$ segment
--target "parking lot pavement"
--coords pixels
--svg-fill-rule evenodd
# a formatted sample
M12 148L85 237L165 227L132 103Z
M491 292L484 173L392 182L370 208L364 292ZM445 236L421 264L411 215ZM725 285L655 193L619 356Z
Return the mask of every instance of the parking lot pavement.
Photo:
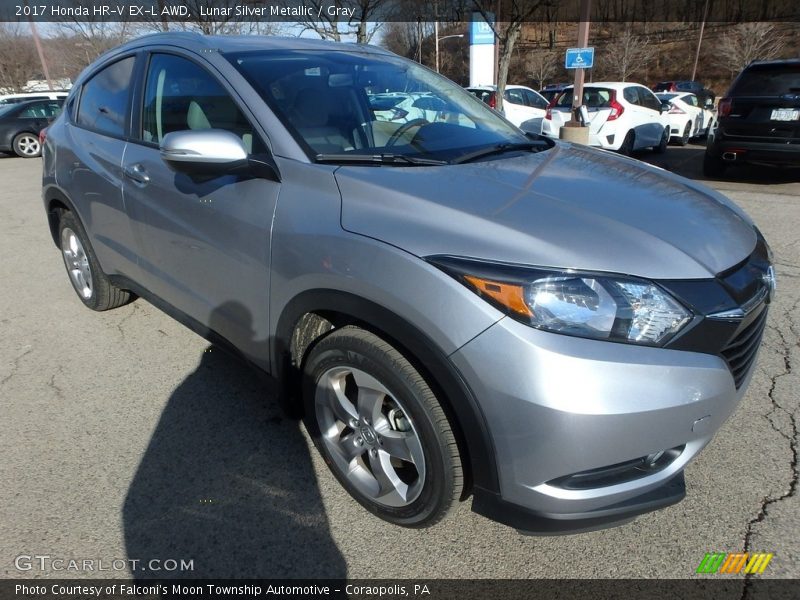
M97 576L97 571L60 571L15 557L41 555L64 559L103 559L110 569L127 559L193 560L193 572L138 571L137 576L252 577L320 576L465 578L470 577L646 577L691 578L706 552L764 551L776 554L763 576L800 577L800 502L797 495L798 338L800 333L800 179L768 172L759 182L751 172L746 183L712 182L748 211L774 248L778 275L778 296L771 309L765 343L749 391L734 416L687 471L688 496L682 503L614 529L565 537L527 537L475 515L463 504L450 519L427 531L403 530L369 515L340 488L312 448L301 425L283 417L267 388L254 374L142 300L106 314L85 310L70 287L59 254L50 239L40 199L40 161L0 157L0 252L2 256L0 380L0 577ZM681 172L696 173L697 147L669 148L665 160ZM101 575L130 577L129 563Z

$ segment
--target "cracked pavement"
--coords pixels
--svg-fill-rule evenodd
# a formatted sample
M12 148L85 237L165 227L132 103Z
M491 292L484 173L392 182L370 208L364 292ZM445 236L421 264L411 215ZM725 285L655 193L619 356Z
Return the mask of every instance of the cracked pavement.
M142 300L106 314L85 310L72 291L57 250L50 239L40 199L40 161L0 156L0 251L2 255L0 382L0 577L63 576L65 572L16 570L13 559L20 554L46 554L52 557L122 559L161 553L151 558L193 558L197 577L216 575L259 577L300 575L367 577L574 577L633 577L691 578L706 552L765 551L775 555L763 577L800 577L800 501L797 494L800 308L800 178L764 174L735 181L711 182L749 212L773 247L779 284L757 366L745 399L712 442L686 470L688 498L677 505L614 529L566 537L528 537L472 514L466 504L430 531L396 529L367 514L339 488L296 423L283 418L268 389L246 368L209 350L207 343ZM670 148L662 160L694 168L696 147ZM68 577L92 577L92 573L68 573ZM124 570L105 574L127 578Z

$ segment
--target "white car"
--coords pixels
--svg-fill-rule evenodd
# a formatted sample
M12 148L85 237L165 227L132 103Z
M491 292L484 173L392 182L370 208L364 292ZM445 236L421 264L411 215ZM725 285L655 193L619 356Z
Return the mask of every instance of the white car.
M64 100L68 95L68 91L59 91L57 92L45 91L43 92L35 92L8 94L0 95L0 105L14 104L34 100Z
M525 131L538 134L541 132L542 122L549 102L537 92L524 86L516 85L507 85L504 92L503 107L502 114L512 123ZM476 86L465 88L492 108L496 108L496 86Z
M687 92L665 92L656 94L660 101L670 103L671 107L667 114L670 127L670 141L676 141L680 146L685 146L691 138L707 135L714 120L713 101L705 107L701 105L700 99L693 93Z
M635 150L652 147L657 153L665 151L669 140L670 132L667 115L668 105L663 105L653 92L643 85L624 82L598 82L584 86L582 104L587 108L589 129L589 145L628 154ZM552 101L547 110L542 126L542 134L552 138L558 138L561 127L570 120L574 88L570 86Z

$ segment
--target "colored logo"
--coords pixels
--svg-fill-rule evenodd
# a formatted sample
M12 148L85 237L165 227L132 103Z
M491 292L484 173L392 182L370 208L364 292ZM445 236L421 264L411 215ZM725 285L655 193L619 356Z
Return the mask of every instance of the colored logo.
M740 573L751 574L760 574L764 572L767 566L773 557L773 553L706 553L700 564L696 569L696 573L719 573L736 574Z

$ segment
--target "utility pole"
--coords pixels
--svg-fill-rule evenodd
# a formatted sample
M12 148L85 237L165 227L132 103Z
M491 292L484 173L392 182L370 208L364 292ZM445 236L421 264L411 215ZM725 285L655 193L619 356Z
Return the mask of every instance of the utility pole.
M710 0L706 0L704 8L703 17L701 24L693 68L691 78L692 81L694 81L696 77L697 68L699 60L699 56L703 37L705 23L706 23L709 1Z
M36 26L29 11L28 18L35 46L43 69L43 73L45 77L49 90L53 91L53 87L48 68L41 44ZM28 0L25 0L25 5L28 6Z
M572 122L574 127L580 124L579 113L579 108L582 104L583 100L583 90L585 79L585 70L582 68L575 69L574 89L571 124ZM588 46L590 10L591 0L581 0L580 11L580 21L578 27L578 33L577 46L584 49Z

